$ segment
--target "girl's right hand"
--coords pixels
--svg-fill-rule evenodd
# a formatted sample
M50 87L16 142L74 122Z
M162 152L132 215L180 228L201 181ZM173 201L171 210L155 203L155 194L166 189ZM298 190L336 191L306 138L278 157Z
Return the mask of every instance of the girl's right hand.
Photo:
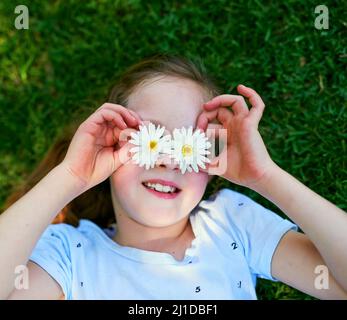
M120 105L109 103L105 103L92 114L79 126L72 139L65 157L61 164L77 181L83 192L102 182L106 179L125 162L129 161L128 151L131 144L127 142L117 150L115 148L118 143L120 133L124 130L133 130L129 128L136 128L141 123L141 119L135 112Z

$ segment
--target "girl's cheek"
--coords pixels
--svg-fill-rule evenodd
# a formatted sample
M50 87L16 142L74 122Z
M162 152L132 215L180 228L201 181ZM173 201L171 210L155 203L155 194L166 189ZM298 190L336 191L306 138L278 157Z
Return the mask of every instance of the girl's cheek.
M198 181L204 183L202 182L207 183L208 179L209 179L209 175L207 173L203 172L199 172L194 174L197 176L196 178Z
M196 191L198 190L204 192L207 184L208 182L208 174L204 172L197 172L199 173L192 172L194 173L189 173L187 178L188 182L189 188L193 189Z
M138 180L141 170L138 166L128 163L120 167L113 173L111 177L111 181L116 189L119 188L126 189L133 188L135 183L139 183Z

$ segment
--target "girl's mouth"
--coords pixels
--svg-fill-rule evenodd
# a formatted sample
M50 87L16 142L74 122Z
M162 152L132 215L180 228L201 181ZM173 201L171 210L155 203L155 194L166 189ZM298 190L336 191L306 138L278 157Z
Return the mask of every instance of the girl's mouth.
M146 181L142 182L142 184L146 190L160 198L169 199L173 199L177 197L181 191L178 187L171 183L167 183L163 181L163 180L153 180L151 181ZM162 181L164 182L160 183Z

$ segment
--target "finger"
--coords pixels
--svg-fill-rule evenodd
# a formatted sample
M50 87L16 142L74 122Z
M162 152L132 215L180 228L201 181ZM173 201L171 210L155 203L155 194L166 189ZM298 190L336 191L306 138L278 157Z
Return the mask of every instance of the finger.
M258 124L262 116L265 106L265 105L262 99L255 90L252 89L243 85L239 85L237 88L238 92L248 98L252 106L251 110L250 111L249 116L254 122L254 123Z
M210 163L204 163L205 167L205 168L199 166L199 171L207 173L210 173L211 168L212 168L217 165L219 160L218 159L220 158L216 157L212 159Z
M123 129L127 128L127 125L120 114L112 110L105 108L103 108L91 115L90 120L99 125L105 124L105 122L113 123L113 124L117 126L121 129Z
M136 118L137 122L136 126L133 128L137 128L135 129L139 130L140 125L144 125L144 122L138 114L134 111L129 109L129 112Z
M249 111L246 103L243 97L239 95L233 95L225 94L213 98L213 99L207 102L203 105L206 111L210 111L215 109L219 107L231 107L234 114L237 115L247 115Z
M133 145L129 143L125 143L120 149L114 151L115 166L115 170L117 170L121 165L125 165L130 163L131 159L131 155L130 150L132 146Z
M137 126L138 125L138 121L136 117L135 116L131 114L130 110L120 106L115 105L111 105L107 104L101 109L105 110L106 109L111 110L120 114L125 122L126 122L128 126L133 127Z
M209 127L219 125L217 126L221 126L221 124L216 120L218 119L214 119L209 122L209 120L206 114L207 112L208 111L203 111L198 115L195 126L195 129L199 129L202 131L206 131Z
M121 130L115 127L114 132L114 136L120 147L121 147L128 142L131 138L131 133L133 132L137 132L137 130L130 128L128 128Z
M202 129L200 130L206 131L209 122L211 122L216 119L222 124L224 128L227 128L233 116L232 112L226 108L217 108L216 110L208 111L204 111L198 116L197 123L197 128Z
M107 107L113 108L117 109L117 111L122 108L124 108L124 107L118 104L106 102L107 103L103 103L97 110L94 111L99 111L99 110L104 108Z
M208 119L205 113L207 112L205 111L203 111L198 117L196 121L196 125L194 126L198 129L201 129L202 131L206 131L208 124Z
M138 124L142 124L143 122L139 115L134 111L130 109L126 109L137 119L138 123Z

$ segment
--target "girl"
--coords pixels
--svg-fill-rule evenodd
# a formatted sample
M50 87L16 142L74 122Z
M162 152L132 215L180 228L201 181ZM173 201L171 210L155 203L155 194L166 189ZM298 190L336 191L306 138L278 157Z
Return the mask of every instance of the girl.
M67 137L58 141L41 165L41 169L33 174L30 184L9 199L7 210L0 215L0 298L16 299L256 299L255 286L257 277L280 281L318 298L331 299L347 299L347 217L344 212L306 187L272 161L257 130L264 108L264 102L253 89L241 85L237 87L240 95L220 94L209 78L188 60L174 56L158 55L143 61L129 69L111 91L108 101L79 125L71 140ZM296 225L259 205L246 196L228 189L221 189L206 200L201 200L211 177L208 169L182 174L176 164L158 161L153 169L146 170L130 161L130 149L134 145L119 138L122 130L136 131L144 120L163 125L170 133L176 128L193 126L205 131L214 121L227 130L227 145L222 153L227 155L226 171L221 176L229 181L253 189L277 205ZM28 290L16 287L16 268L21 265L27 265L29 277ZM150 189L147 184L175 186L175 193L168 198ZM64 223L49 225L58 214L63 214ZM116 222L114 232L106 232L105 227L112 223L111 215ZM322 287L316 277L325 275L328 286ZM251 105L250 111L243 97L248 99ZM317 275L317 267L326 272ZM297 225L306 233L298 233Z

